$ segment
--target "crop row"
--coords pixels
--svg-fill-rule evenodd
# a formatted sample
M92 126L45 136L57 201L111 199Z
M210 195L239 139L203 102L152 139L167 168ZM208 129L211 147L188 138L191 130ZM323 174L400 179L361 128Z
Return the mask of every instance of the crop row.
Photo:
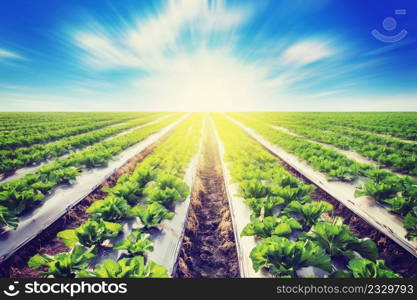
M417 121L417 113L254 113L251 115L265 115L289 123L320 124L328 128L337 127L353 128L358 130L376 133L411 140L417 140L417 128L415 125Z
M19 147L27 147L35 144L46 143L57 140L61 138L75 135L88 132L90 131L126 121L126 119L121 119L117 118L115 119L106 120L98 122L89 121L80 123L80 125L69 123L61 129L49 128L39 132L32 132L25 129L19 130L18 132L14 132L7 134L0 135L0 150L13 150Z
M45 144L37 144L27 147L23 147L11 150L0 150L0 173L4 173L16 170L22 167L32 165L49 159L58 157L93 144L98 142L106 138L122 132L130 128L136 127L154 120L161 116L161 114L153 114L151 115L142 117L116 126L104 128L81 134L67 137L51 143Z
M337 123L337 121L331 122L322 121L322 118L317 117L315 118L282 118L281 113L247 113L247 115L270 123L284 127L290 126L294 128L298 126L316 128L321 130L345 134L345 135L362 139L369 139L370 142L374 142L378 144L396 148L413 153L417 153L417 144L404 141L388 136L379 135L374 133L365 131L342 125ZM415 117L417 121L417 115Z
M238 115L232 116L254 130L267 140L279 146L286 151L309 163L313 168L325 174L331 179L346 181L352 181L360 176L366 177L367 181L365 184L358 186L355 196L371 196L376 200L388 206L389 210L405 217L404 218L403 224L408 233L406 237L411 240L417 238L417 180L410 177L402 177L387 171L382 170L370 165L358 163L342 154L333 150L318 144L307 141L303 138L294 136L274 129L266 125L261 122Z
M261 120L284 127L295 133L316 141L333 145L344 150L352 150L368 158L378 162L381 165L408 174L417 175L417 144L404 142L379 136L369 133L341 127L324 125L319 123L314 123L288 124L277 119L272 115L267 116L259 115L257 119Z
M38 113L0 113L0 132L5 133L9 131L15 131L23 129L27 129L28 130L37 128L37 127L46 129L50 126L58 128L66 123L79 123L91 121L100 121L114 119L118 118L123 119L133 119L141 116L145 113Z
M0 185L0 224L14 230L18 224L18 216L29 209L40 204L53 189L59 185L74 183L81 170L84 168L88 169L105 166L108 161L125 149L143 140L152 134L160 130L178 118L180 114L175 114L159 122L133 131L124 135L120 136L101 142L79 152L74 153L63 159L58 159L41 167L36 173L28 174L21 178Z
M23 126L15 125L8 129L2 130L0 133L0 137L4 138L9 137L13 135L20 136L25 134L37 134L42 133L45 131L50 131L82 126L90 124L93 122L100 122L114 120L119 120L121 121L130 119L125 117L113 118L105 118L97 116L93 118L81 119L69 119L63 118L63 120L38 123L33 123L22 125Z
M33 133L39 133L44 130L48 130L52 129L55 130L62 129L66 127L85 125L92 122L99 122L103 121L116 120L118 119L122 121L132 119L143 116L146 113L137 113L136 115L126 114L103 114L99 113L97 114L74 117L76 116L70 116L61 115L60 119L51 113L51 117L41 121L36 121L29 117L23 120L13 119L0 125L1 130L0 132L0 136L6 136L12 134L20 135L24 132Z
M164 220L171 219L174 215L176 202L185 200L189 194L189 188L184 181L185 170L196 153L201 130L202 120L200 115L196 115L182 122L170 137L158 147L140 163L136 167L133 173L121 176L114 187L106 188L107 195L104 199L94 202L86 211L91 217L78 228L62 231L57 235L70 250L53 256L38 253L29 260L28 265L33 268L46 267L46 271L39 274L56 277L133 278L169 277L167 269L146 258L146 254L154 249L151 239L151 229L161 229L157 226ZM102 248L124 251L119 260L104 259L101 264L91 266L92 259L99 255ZM137 225L126 238L114 245L111 240L120 235L124 224L129 218L138 221Z
M251 221L239 235L244 236L254 236L258 243L251 251L250 256L255 271L267 270L272 277L290 277L313 276L305 273L307 267L313 267L324 271L320 276L329 277L346 277L363 278L400 277L385 266L384 260L378 259L378 253L376 245L369 238L359 239L353 235L340 217L327 217L330 221L324 221L324 213L330 213L333 209L332 205L323 201L312 201L310 194L314 189L293 176L278 163L277 159L265 150L256 142L251 139L239 128L221 115L216 115L215 120L219 134L225 148L225 160L233 180L239 186L240 194L252 212ZM338 269L334 268L337 262Z

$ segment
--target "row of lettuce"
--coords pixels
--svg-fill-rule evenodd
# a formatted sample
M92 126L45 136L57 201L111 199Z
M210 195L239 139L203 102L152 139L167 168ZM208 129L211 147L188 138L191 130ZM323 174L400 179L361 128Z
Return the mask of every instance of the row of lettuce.
M254 236L257 241L257 245L251 252L250 256L255 271L263 270L275 277L296 277L305 276L305 268L314 267L322 270L325 277L383 278L400 277L386 266L383 260L379 259L376 245L368 238L360 239L353 235L340 217L331 217L332 205L323 201L312 201L310 195L315 187L305 184L293 176L280 165L276 158L261 147L258 143L251 139L238 127L221 115L214 116L218 132L225 148L225 159L234 183L238 184L241 196L252 212L251 221L239 235L244 236ZM307 276L314 277L313 272Z
M0 150L0 173L5 173L13 171L26 166L30 166L44 161L48 159L53 159L74 151L81 149L127 130L134 127L153 121L164 114L149 113L144 115L141 117L119 125L113 126L116 121L108 121L100 123L96 123L88 126L92 129L84 133L73 135L74 129L64 129L69 135L57 141L45 144L37 144L26 147L21 147L16 149L4 150Z
M319 142L333 145L341 149L354 151L369 159L373 160L383 167L386 167L405 174L413 175L417 175L417 143L412 143L386 137L367 132L341 126L331 126L321 123L319 119L314 122L308 122L304 120L292 121L281 120L276 114L271 113L269 114L251 114L257 119L274 125L278 125L284 127L297 134Z
M201 115L193 115L181 123L169 137L141 162L136 167L132 173L125 174L120 177L114 186L104 190L108 193L105 198L94 202L87 210L89 217L80 227L59 232L57 236L69 248L68 252L59 253L53 256L38 253L29 260L28 265L32 268L41 270L40 274L47 276L59 277L104 278L158 278L169 277L167 269L147 258L147 253L153 251L152 230L162 230L159 225L162 221L172 219L175 213L175 206L178 201L184 201L189 194L189 188L184 179L186 171L197 151L201 133L202 119ZM119 242L115 244L111 241L121 234L124 225L127 221L133 219L137 222L129 235ZM123 251L118 260L100 259L102 249Z
M31 112L25 113L8 113L0 112L0 134L9 134L14 133L20 135L26 133L39 133L45 130L52 130L61 129L67 127L76 126L96 122L115 119L126 120L137 118L142 116L147 113L137 112L116 112L118 113L110 112L78 113L35 113Z
M367 132L410 140L417 141L417 128L415 125L417 121L417 113L413 112L408 113L400 112L379 113L373 112L366 112L356 113L352 112L310 113L282 113L270 112L272 113L252 113L252 115L266 115L273 116L276 121L278 119L287 123L299 124L301 123L305 124L320 125L324 126L330 129L334 127L343 128L355 129L363 132Z
M179 118L180 114L173 114L158 122L140 128L128 133L98 143L81 151L73 153L62 159L58 159L41 167L34 173L28 174L21 178L0 185L0 225L5 229L16 229L19 223L19 216L33 208L42 204L46 197L53 192L55 188L61 185L68 185L74 183L83 170L106 166L108 162L118 154L133 145L140 142L149 136L159 131Z
M407 176L400 176L391 172L383 170L371 165L359 163L332 149L309 141L301 137L294 136L275 129L267 124L241 114L232 114L233 118L241 122L245 125L253 129L259 134L267 140L281 147L286 151L295 155L309 164L315 169L327 175L330 180L353 181L361 177L366 178L366 183L358 185L356 191L355 196L370 196L393 212L403 217L403 225L407 232L406 238L412 240L417 238L417 179Z
M48 126L59 128L69 122L80 123L84 123L90 120L100 121L113 118L117 115L113 113L46 113L36 113L32 112L22 113L10 113L0 112L0 133L17 132L22 129L26 129L28 130L37 128L42 129L47 128Z
M60 121L56 124L53 122L41 125L34 125L34 127L4 131L0 132L0 150L13 150L22 147L26 147L37 144L45 144L66 137L88 132L92 130L101 128L126 121L143 116L146 113L137 113L136 116L131 114L124 114L118 115L108 118L99 114L83 119L78 119L74 120L63 117L63 121Z

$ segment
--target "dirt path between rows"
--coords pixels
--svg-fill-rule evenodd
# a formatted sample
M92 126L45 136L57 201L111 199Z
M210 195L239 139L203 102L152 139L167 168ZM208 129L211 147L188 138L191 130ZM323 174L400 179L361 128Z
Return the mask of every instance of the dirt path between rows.
M204 134L202 156L198 167L196 180L192 195L185 233L178 263L176 277L183 278L234 278L239 277L239 267L230 210L225 190L220 158L216 141L212 126L207 125Z

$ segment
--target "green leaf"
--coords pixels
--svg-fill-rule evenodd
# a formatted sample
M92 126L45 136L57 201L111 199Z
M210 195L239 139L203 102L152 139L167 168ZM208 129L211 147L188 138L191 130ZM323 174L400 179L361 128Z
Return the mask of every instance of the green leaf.
M184 201L189 193L189 189L187 185L182 180L175 176L163 172L157 176L156 181L146 187L143 192L147 197L146 203L158 202L168 208L173 207L175 202L180 201Z
M57 237L60 238L67 247L72 248L78 243L78 238L74 229L70 229L68 230L63 230L65 231L58 232Z
M151 251L153 251L153 247L152 242L150 239L150 235L148 234L143 233L139 231L133 231L127 238L119 242L114 248L114 249L121 250L127 250L129 253L134 254L143 253Z
M116 261L110 260L104 260L103 263L103 265L101 269L96 270L97 274L101 277L110 278L117 278L118 274L122 271L120 266Z
M94 246L87 248L79 245L75 245L71 251L67 253L60 253L55 256L51 256L42 254L37 254L30 259L28 263L29 267L36 269L43 267L47 267L47 272L40 272L41 275L51 275L55 277L73 277L80 271L86 268L90 260L96 256L96 250Z
M296 271L304 267L312 266L320 268L326 271L330 272L332 268L330 258L318 245L311 241L301 241L293 242L287 239L287 238L272 236L261 241L251 252L250 256L252 260L254 270L258 271L262 268L268 269L270 273L277 276L288 275L297 276Z
M349 248L355 251L361 255L363 257L374 261L378 259L378 250L376 245L373 241L368 238L363 238L365 239L360 239L355 243L350 243Z
M155 202L146 206L138 205L131 209L131 216L139 217L143 225L148 228L157 226L161 222L166 219L172 219L175 213L171 212L162 205L156 202Z
M58 233L58 237L62 238L64 243L70 248L74 247L75 244L79 243L85 246L89 247L93 245L99 245L105 240L111 238L116 237L122 229L121 224L116 223L106 222L99 218L100 219L89 219L84 223L77 228L70 230L66 230Z
M272 216L274 209L280 206L281 205L285 204L285 200L282 198L274 196L267 196L269 197L259 198L246 198L245 202L251 209L256 217Z
M50 261L51 261L50 257L46 255L36 254L29 259L28 264L29 267L35 269L45 266L47 266Z
M0 225L6 226L7 227L12 230L14 230L17 228L19 221L18 222L18 217L11 211L6 207L0 205Z
M302 224L306 227L310 227L316 223L320 219L322 214L333 210L333 206L327 202L323 201L311 202L312 203L301 204L295 201L291 201L283 211L283 213L294 217L298 217Z
M367 259L354 259L349 262L348 267L351 271L354 278L398 278L402 276L396 274L386 267L384 261L380 260L373 262Z
M163 266L159 265L152 261L145 262L144 256L136 256L132 258L125 258L118 261L109 260L105 260L102 265L97 265L94 271L89 273L83 272L78 273L78 278L83 276L87 277L104 278L165 278L169 277L168 272Z
M125 199L112 195L108 195L105 199L96 201L88 208L86 212L92 215L97 218L101 218L107 221L114 221L122 219L128 216L129 212L131 208Z
M340 218L336 218L333 223L327 222L319 222L314 225L307 234L303 235L302 238L312 240L325 250L331 257L340 256L345 256L349 259L353 258L353 254L352 251L355 251L363 257L375 260L378 258L378 253L376 245L369 239L359 239L352 234L347 226L343 224L343 220Z
M417 209L413 209L415 210L410 211L405 217L403 221L404 227L405 228L407 229L407 233L406 237L408 240L412 240L417 239Z
M295 219L284 216L279 217L277 216L270 216L263 218L253 218L250 224L246 225L241 234L241 236L252 236L254 235L258 237L263 238L269 237L273 235L281 236L285 236L290 234L296 229L301 229L301 225Z

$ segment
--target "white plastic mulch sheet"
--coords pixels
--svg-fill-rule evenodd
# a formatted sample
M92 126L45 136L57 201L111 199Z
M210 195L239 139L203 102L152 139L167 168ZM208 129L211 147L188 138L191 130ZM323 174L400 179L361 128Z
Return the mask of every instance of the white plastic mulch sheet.
M101 168L97 168L84 171L75 184L70 186L59 186L45 199L41 206L35 209L29 213L19 218L19 225L16 230L7 232L0 236L0 262L4 261L20 248L40 233L63 215L75 205L87 196L118 169L126 163L134 156L157 141L187 117L186 115L144 140L126 149L116 156L109 162L107 167Z
M17 170L11 175L0 180L0 184L3 184L7 182L21 178L30 173L36 172L43 166L57 159L63 159L69 156L70 154L78 152L83 151L95 145L95 144L88 146L84 148L78 149L74 151L69 154L65 154L56 158L46 160L37 164L30 166L23 167ZM168 117L170 115L166 115L156 119L156 120L128 129L117 134L106 138L101 142L109 140L119 136L124 135L140 128L154 124ZM124 122L115 124L101 128L98 130L119 126L125 124L132 120Z
M328 181L325 175L315 170L305 162L300 160L294 155L288 153L277 145L273 144L257 134L254 130L247 127L232 118L228 118L244 130L252 137L277 156L322 189L344 205L372 226L389 237L413 255L417 257L417 241L410 241L405 238L407 232L403 225L403 219L397 215L390 213L387 208L376 201L371 197L364 197L354 198L355 188L355 184L337 181Z
M150 233L154 248L154 251L144 254L147 258L165 267L172 277L176 271L177 261L183 238L192 192L196 176L199 160L201 156L202 145L201 140L198 152L191 161L185 172L184 181L190 188L190 194L185 201L175 204L175 214L172 220L165 220L156 228L151 229L148 233ZM100 263L105 259L117 260L123 257L127 252L123 250L107 249L101 248L95 259L93 259L90 265L91 269L96 264ZM126 220L123 224L123 231L115 238L111 240L111 244L115 244L129 236L132 230L140 227L140 222L138 218Z

